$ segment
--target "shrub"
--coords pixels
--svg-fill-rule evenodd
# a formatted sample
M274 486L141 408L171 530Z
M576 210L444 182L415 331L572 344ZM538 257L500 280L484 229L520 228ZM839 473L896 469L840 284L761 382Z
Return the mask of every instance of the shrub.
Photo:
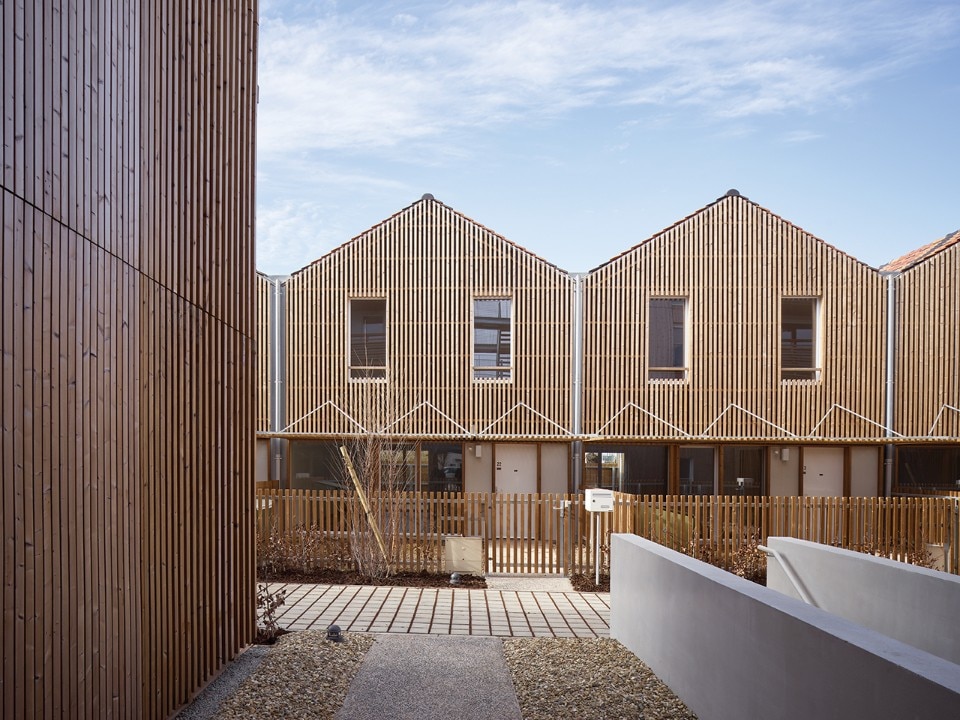
M277 609L285 604L286 591L282 589L271 591L266 583L259 583L257 594L257 633L256 642L263 644L269 644L275 641L278 636L284 632L277 622L276 613Z
M281 531L275 523L264 529L257 529L257 570L260 577L271 577L290 573L304 574L323 569L339 570L355 570L355 565L346 539L331 538L315 528L299 526L287 531Z

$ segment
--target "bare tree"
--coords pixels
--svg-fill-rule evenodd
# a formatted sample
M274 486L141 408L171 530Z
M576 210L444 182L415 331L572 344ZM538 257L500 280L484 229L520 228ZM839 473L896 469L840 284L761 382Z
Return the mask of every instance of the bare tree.
M350 505L350 548L358 570L363 575L374 578L382 578L391 574L399 557L408 522L413 521L405 494L414 490L415 464L414 449L390 436L390 426L402 413L399 395L393 388L402 386L385 383L368 383L362 389L361 421L367 431L348 440L341 447L350 460L342 465L342 485L358 496L358 501Z

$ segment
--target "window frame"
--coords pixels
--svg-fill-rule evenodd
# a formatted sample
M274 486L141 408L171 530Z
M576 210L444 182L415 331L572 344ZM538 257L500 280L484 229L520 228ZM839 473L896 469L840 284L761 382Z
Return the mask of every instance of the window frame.
M513 295L479 295L473 296L471 304L471 374L473 382L480 383L508 383L513 382L515 358L515 300ZM477 318L477 303L486 301L509 302L509 346L507 355L508 365L479 365L477 358L477 331L483 327L478 327ZM500 343L498 338L497 345L498 349L494 356L498 361L501 357L499 350ZM478 373L489 373L493 375L482 375Z
M347 332L347 369L349 382L386 382L387 377L389 336L387 298L383 296L361 296L348 298L348 308L346 328ZM355 364L354 342L355 334L354 321L356 308L355 303L381 302L383 307L383 365L368 365ZM365 336L364 343L365 348L367 344Z
M690 303L688 297L673 295L655 295L649 297L647 301L647 329L646 338L647 382L654 384L675 384L688 382L690 374L691 340ZM665 301L670 302L678 302L682 304L682 360L680 365L660 366L651 365L654 332L653 319L653 303ZM655 376L656 373L663 373L659 376ZM675 324L670 330L675 330Z
M815 384L821 381L823 371L822 352L823 345L822 338L822 301L820 297L809 295L781 296L779 332L779 373L781 383L790 384ZM807 301L812 303L811 321L812 367L785 364L785 341L784 334L787 328L785 323L786 313L785 303L797 301Z

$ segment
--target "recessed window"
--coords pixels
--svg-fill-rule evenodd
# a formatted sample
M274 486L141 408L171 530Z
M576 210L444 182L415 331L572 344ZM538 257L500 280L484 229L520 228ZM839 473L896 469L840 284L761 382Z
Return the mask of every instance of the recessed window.
M818 380L820 374L818 341L818 309L819 303L817 298L782 298L781 330L781 375L783 380Z
M507 380L511 378L512 368L512 300L508 298L483 298L474 300L473 367L475 379L492 379Z
M350 379L382 379L386 377L386 299L354 299L350 301Z
M686 301L681 298L655 298L650 300L649 313L649 330L648 353L649 380L682 380L686 378L687 368L686 313Z

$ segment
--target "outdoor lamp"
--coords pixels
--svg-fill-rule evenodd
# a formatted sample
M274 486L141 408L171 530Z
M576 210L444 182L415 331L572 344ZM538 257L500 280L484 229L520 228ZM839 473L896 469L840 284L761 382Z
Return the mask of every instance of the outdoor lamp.
M344 639L340 627L336 625L330 625L327 629L327 640L334 642L342 642Z

